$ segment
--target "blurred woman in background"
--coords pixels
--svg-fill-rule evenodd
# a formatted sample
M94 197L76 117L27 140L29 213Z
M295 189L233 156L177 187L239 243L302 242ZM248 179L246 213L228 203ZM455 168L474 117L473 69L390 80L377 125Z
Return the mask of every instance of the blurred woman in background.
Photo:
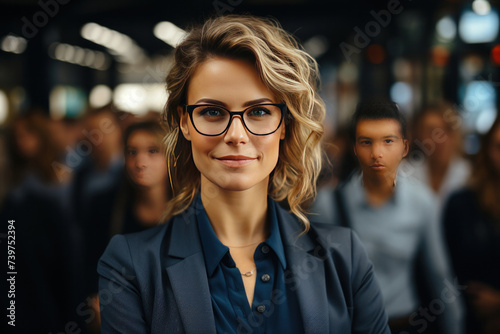
M412 142L414 150L419 150L424 161L406 161L403 169L411 175L430 187L436 194L440 202L440 208L450 193L465 185L470 173L470 163L462 155L462 136L460 126L460 116L452 105L444 102L439 104L427 106L418 113L413 121ZM410 158L418 156L410 154Z
M23 333L61 332L69 321L78 320L75 310L76 304L83 299L81 270L83 261L81 232L76 224L69 200L70 189L69 174L59 175L53 164L61 161L63 154L63 146L57 143L54 122L45 111L31 110L15 117L9 125L7 138L9 150L10 175L11 185L0 209L0 219L5 225L8 220L14 220L16 235L16 270L19 274L16 280L16 329Z
M135 123L126 128L124 135L124 147L126 175L126 179L118 196L112 216L110 234L137 232L158 224L162 215L166 208L170 194L167 166L165 159L165 146L162 141L164 131L158 122L150 121Z
M444 211L444 229L454 269L460 284L466 285L467 325L467 333L500 333L500 182L500 117L498 117L489 131L483 138L481 148L474 163L474 171L468 187L456 192L450 196Z

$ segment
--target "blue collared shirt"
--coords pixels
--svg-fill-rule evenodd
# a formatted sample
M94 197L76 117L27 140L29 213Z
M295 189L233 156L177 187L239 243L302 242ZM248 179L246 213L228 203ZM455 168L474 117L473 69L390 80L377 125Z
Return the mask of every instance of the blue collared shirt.
M253 274L257 275L252 308L250 308L246 294L241 273L231 256L229 248L221 243L215 234L202 204L201 197L197 198L197 219L204 255L217 333L303 333L303 327L298 300L296 295L285 282L285 272L287 265L276 212L276 203L268 198L268 218L270 233L268 239L258 245L254 254L256 270Z

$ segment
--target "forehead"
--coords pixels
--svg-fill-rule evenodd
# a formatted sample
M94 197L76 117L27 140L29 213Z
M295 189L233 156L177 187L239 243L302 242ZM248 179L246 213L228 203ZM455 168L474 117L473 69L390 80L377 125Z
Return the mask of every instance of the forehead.
M402 137L402 131L400 123L394 119L380 119L376 120L362 119L357 123L356 130L356 138L360 137L377 138L381 138L389 136L395 136Z
M209 98L219 100L230 105L264 97L273 99L274 97L270 89L263 83L258 72L253 64L245 60L215 57L202 62L195 71L190 80L187 93L188 104L195 103L198 99L205 98Z
M437 111L433 110L430 110L425 113L421 119L420 123L423 125L430 126L435 125L439 126L443 124L444 123L444 119L442 115Z
M149 145L152 143L156 144L159 143L159 137L145 130L140 129L132 132L129 136L127 140L127 145L132 145L136 146L141 145Z

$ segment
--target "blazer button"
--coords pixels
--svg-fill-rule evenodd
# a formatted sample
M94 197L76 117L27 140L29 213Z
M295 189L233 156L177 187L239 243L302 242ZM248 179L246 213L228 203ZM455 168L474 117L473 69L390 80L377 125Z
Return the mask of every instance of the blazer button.
M271 278L269 274L265 274L261 276L261 280L264 282L268 282Z
M269 253L270 249L267 245L264 245L261 249L262 253L266 254Z
M266 310L266 306L264 305L258 305L256 309L258 313L259 312L260 313L264 313Z

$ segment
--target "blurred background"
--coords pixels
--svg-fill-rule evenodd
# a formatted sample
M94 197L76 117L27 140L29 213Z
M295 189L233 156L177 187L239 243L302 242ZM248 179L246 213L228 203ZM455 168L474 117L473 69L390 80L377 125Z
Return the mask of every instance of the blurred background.
M457 106L464 119L463 129L465 133L464 147L467 154L474 154L479 149L476 134L486 132L495 118L498 87L500 83L498 72L500 60L498 1L474 0L371 1L365 0L314 1L296 0L253 0L177 1L129 0L91 1L69 0L1 0L0 16L0 130L4 128L15 115L38 107L55 119L78 118L90 107L96 108L111 103L121 110L140 116L150 112L160 112L166 98L164 78L170 64L173 47L188 27L210 16L232 13L249 13L278 19L286 30L290 31L319 62L323 83L322 94L327 104L327 135L331 134L348 120L358 100L369 95L385 95L396 101L409 117L422 106L445 99Z
M383 96L396 101L410 122L426 106L445 103L456 112L444 116L445 123L436 127L460 132L457 150L464 159L470 160L481 150L480 137L490 129L497 116L500 75L499 1L475 0L369 0L188 0L176 1L130 0L0 0L0 201L4 220L14 217L25 225L19 247L25 251L25 268L30 267L34 278L43 271L48 284L40 283L33 293L43 294L42 290L52 284L54 292L40 297L49 316L41 316L42 327L26 329L35 332L61 329L62 324L97 332L93 324L98 318L92 294L97 287L84 281L96 282L95 262L109 239L111 212L123 179L122 133L131 123L157 120L167 98L164 79L171 65L173 49L191 26L215 15L247 13L276 19L303 44L304 48L318 61L322 82L321 94L326 102L326 140L332 144L327 152L334 162L333 169L326 171L321 183L334 185L351 171L354 161L346 157L351 150L346 141L346 127L358 101L373 96ZM435 148L422 135L420 149L429 156ZM101 112L108 113L111 123L93 119ZM33 269L33 253L42 256L38 269ZM79 266L88 266L91 277L80 276ZM61 268L61 273L44 272L46 266ZM90 156L97 167L86 167ZM69 297L76 286L86 286ZM48 250L44 240L55 245ZM38 218L48 225L35 224ZM37 181L30 180L29 175L36 175ZM24 287L33 286L28 279ZM113 139L110 132L119 134Z

